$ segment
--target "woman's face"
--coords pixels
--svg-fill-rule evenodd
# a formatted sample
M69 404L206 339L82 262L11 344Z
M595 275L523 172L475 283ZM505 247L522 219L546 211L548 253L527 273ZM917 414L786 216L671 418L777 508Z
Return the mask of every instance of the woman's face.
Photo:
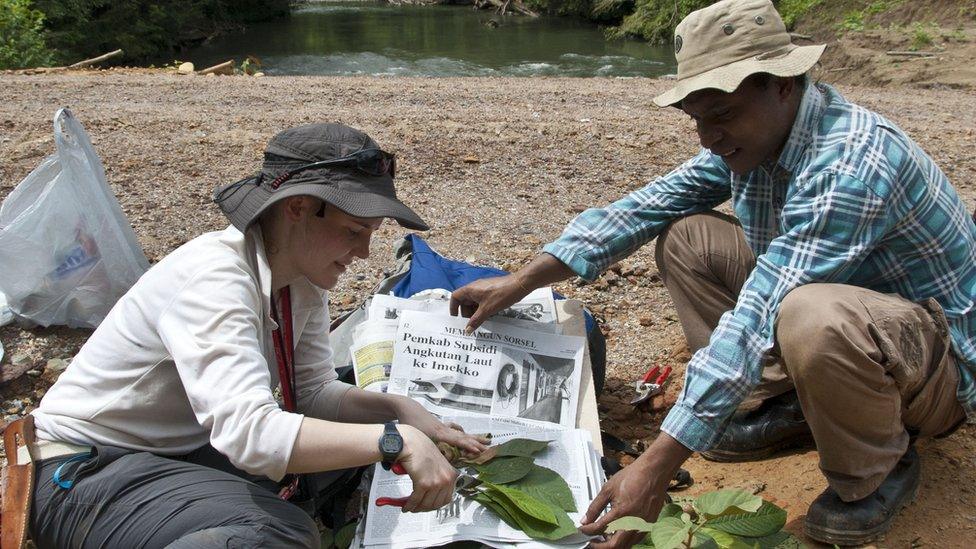
M369 247L372 234L381 224L384 218L361 218L352 216L327 203L324 209L320 208L321 217L313 211L307 216L304 236L292 252L300 273L315 285L324 289L331 289L336 285L340 276L356 258L366 259L369 255Z

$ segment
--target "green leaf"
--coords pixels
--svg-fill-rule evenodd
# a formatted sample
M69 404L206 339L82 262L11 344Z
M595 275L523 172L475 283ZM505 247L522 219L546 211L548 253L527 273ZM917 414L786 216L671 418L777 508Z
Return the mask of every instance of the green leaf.
M693 504L698 513L708 518L719 516L729 512L735 512L735 509L747 512L755 512L761 507L763 500L759 497L744 491L728 489L705 493L698 497Z
M695 549L721 549L715 540L701 532L699 527L699 529L693 531L691 548Z
M355 535L355 532L358 524L355 520L346 524L336 532L334 542L336 549L348 549L350 546Z
M751 548L757 547L760 549L801 549L805 547L795 536L788 532L781 531L771 535L762 537L745 537L741 538Z
M486 493L494 500L505 505L505 499L518 511L513 512L512 508L506 505L506 509L511 513L518 522L519 519L518 512L534 519L553 526L559 525L554 512L554 507L545 503L522 491L502 485L496 485L489 483L484 483Z
M481 492L477 501L482 501L481 497L488 498L492 503L485 506L498 514L507 523L514 528L518 529L534 539L543 539L553 541L559 540L578 533L577 527L571 518L563 510L556 508L552 509L557 521L557 525L547 524L526 514L497 492L487 491L489 492Z
M489 496L485 493L480 491L473 494L472 499L486 507L499 516L499 518L511 527L517 529L521 529L518 523L508 512L504 506L496 502Z
M334 535L333 530L327 527L320 528L320 549L332 549L334 544Z
M507 484L521 479L527 475L532 469L533 465L533 458L520 456L506 456L496 458L485 464L475 465L471 465L479 472L479 479L496 484Z
M488 463L498 457L511 456L532 457L537 453L548 447L549 441L539 441L528 439L515 438L498 445L490 447L478 455L472 458L463 458L459 461L464 464L475 465L480 465Z
M709 537L714 541L718 548L723 549L753 549L752 545L726 532L706 527L701 527L696 533Z
M569 512L575 512L577 508L573 495L566 481L557 473L548 468L532 464L527 475L520 479L507 485L512 488L520 490L544 502L555 506Z
M711 518L705 522L704 526L739 536L758 537L769 536L781 530L785 524L787 515L786 511L767 501L763 501L761 506L757 511L750 513L743 512L728 514Z
M683 523L679 518L673 517L667 517L655 523L653 529L650 534L653 544L656 549L675 549L681 547L688 538L693 525Z
M680 518L683 513L683 508L679 505L674 503L670 503L665 505L659 513L658 520L668 517L676 517Z
M638 517L630 516L626 516L610 522L607 526L605 531L608 533L613 533L620 530L629 531L652 532L655 525L644 520Z
M497 456L515 456L532 457L548 447L550 441L540 441L529 439L516 438L509 440L502 444L493 447Z

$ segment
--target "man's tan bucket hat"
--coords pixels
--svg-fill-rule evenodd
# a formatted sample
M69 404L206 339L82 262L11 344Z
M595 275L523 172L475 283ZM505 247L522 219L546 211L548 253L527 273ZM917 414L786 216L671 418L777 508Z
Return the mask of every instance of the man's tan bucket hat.
M743 80L752 74L767 73L783 77L802 75L812 68L822 55L826 45L799 46L793 45L782 19L770 0L723 0L708 7L693 12L681 21L675 30L674 45L678 68L676 86L653 99L661 107L674 105L694 91L711 88L727 92L735 91Z

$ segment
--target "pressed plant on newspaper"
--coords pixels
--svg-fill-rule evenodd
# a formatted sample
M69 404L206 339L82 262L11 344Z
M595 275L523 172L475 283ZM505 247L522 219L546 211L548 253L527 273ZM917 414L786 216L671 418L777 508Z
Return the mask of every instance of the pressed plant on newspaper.
M463 470L467 469L476 472L476 483L460 492L464 495L470 497L490 510L511 527L520 530L531 538L555 541L577 533L577 527L567 513L577 511L575 501L567 483L558 473L535 463L535 455L547 448L549 442L526 439L512 439L501 444L493 446L475 457L465 457L455 448L445 444L440 445L441 450L453 465Z
M782 531L787 519L786 511L772 503L745 491L728 489L705 493L695 499L682 499L666 505L661 511L656 522L650 523L638 517L623 517L608 524L607 533L625 530L647 532L645 539L635 547L661 549L695 548L742 549L790 549L803 547L802 543L790 533Z

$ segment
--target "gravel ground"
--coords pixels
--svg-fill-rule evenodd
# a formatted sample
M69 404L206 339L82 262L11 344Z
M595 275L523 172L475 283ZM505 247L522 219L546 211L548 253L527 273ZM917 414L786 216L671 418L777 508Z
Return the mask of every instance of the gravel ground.
M59 75L2 75L0 86L0 200L53 149L50 119L58 106L70 106L90 134L110 182L152 263L196 235L227 225L209 198L214 185L238 179L257 170L263 145L278 130L305 122L338 121L367 130L385 149L397 152L400 196L434 225L426 237L442 254L481 264L515 268L528 260L576 214L588 206L606 204L672 168L698 150L692 124L677 109L655 109L650 100L669 83L650 79L477 78L447 79L290 77L180 77L168 74L110 71ZM556 289L587 303L606 327L608 342L608 386L600 405L606 430L641 445L654 437L664 412L637 413L624 403L630 398L628 384L653 362L673 363L680 375L687 357L676 316L653 261L653 247L649 245L592 284L564 283ZM883 113L912 135L946 172L971 210L976 204L976 91L844 88L840 89L852 100ZM967 426L960 435L922 445L926 474L919 502L908 509L882 546L961 546L974 536L975 428ZM813 451L746 465L715 465L693 458L689 466L699 482L691 491L726 486L748 486L787 506L793 531L799 529L807 505L824 487ZM70 358L89 334L60 328L25 331L9 326L0 329L0 340L7 349L3 372L32 371L0 388L5 415L21 415L36 402L64 364L48 360ZM391 245L404 231L387 222L375 237L372 257L354 266L331 295L333 309L340 312L357 304L392 265Z

